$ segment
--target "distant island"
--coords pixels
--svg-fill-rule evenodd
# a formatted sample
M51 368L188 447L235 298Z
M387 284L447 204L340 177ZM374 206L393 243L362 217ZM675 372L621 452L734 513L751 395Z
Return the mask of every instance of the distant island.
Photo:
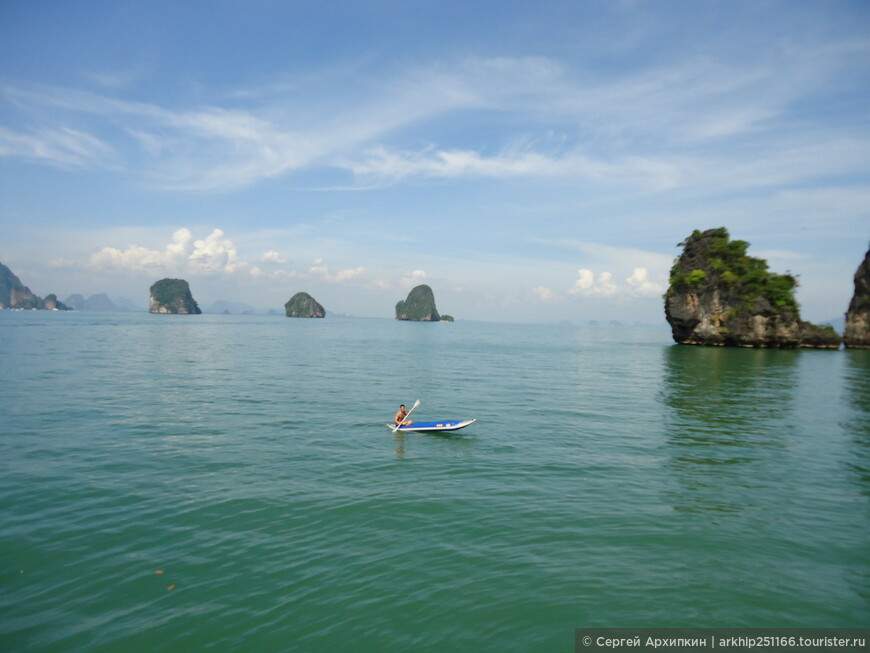
M66 305L58 300L55 294L48 295L44 300L32 292L29 287L25 286L15 274L5 265L0 262L0 309L37 310L70 310Z
M846 315L844 335L844 344L847 348L870 349L870 247L863 261L859 266L854 276L854 293Z
M150 289L150 313L159 314L198 314L202 312L193 298L187 281L182 279L171 279L167 278L154 283Z
M802 321L794 292L797 282L793 275L768 272L767 261L746 255L749 243L739 240L731 240L727 230L723 227L702 232L696 229L685 241L678 244L685 248L671 269L669 287L665 295L665 313L675 341L682 344L768 348L807 348L838 349L841 339L832 327L823 327Z
M94 294L85 299L82 294L75 293L71 295L65 300L65 304L75 310L101 312L122 312L139 311L144 310L140 307L136 307L129 299L119 298L113 300L105 293L100 293Z
M430 286L425 284L421 284L412 289L405 300L399 301L396 305L396 319L408 321L423 321L436 322L441 320L435 304L434 294Z
M324 307L306 292L298 292L284 305L286 317L303 318L325 318L325 311Z

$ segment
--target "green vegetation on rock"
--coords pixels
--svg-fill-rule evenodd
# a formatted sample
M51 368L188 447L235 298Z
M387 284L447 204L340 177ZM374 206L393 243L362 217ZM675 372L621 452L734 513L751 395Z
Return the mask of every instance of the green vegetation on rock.
M697 286L709 278L712 282L726 289L737 302L736 310L752 313L763 309L761 299L775 308L798 312L798 305L793 292L798 283L796 278L790 274L783 275L769 272L767 261L747 255L748 242L740 240L731 240L725 227L703 231L695 230L691 236L678 245L686 247L685 253L696 260L690 264L696 267L689 268L683 256L677 260L671 270L668 294ZM693 255L693 249L701 250L702 256Z
M840 337L831 329L827 329L802 321L794 292L798 280L792 275L769 272L767 261L747 255L749 243L741 240L730 240L728 230L723 227L704 231L695 230L687 239L679 244L684 250L671 269L669 287L664 296L666 316L676 343L753 347L809 347L835 349L840 346Z
M187 281L180 279L167 279L158 281L150 287L150 312L166 314L201 314L201 310L193 298Z
M286 317L309 318L321 318L325 317L325 308L320 304L309 294L305 292L298 292L284 305Z
M440 321L440 317L435 304L434 294L432 290L428 285L423 284L417 286L411 290L406 300L398 302L396 306L396 319L400 320L417 321Z

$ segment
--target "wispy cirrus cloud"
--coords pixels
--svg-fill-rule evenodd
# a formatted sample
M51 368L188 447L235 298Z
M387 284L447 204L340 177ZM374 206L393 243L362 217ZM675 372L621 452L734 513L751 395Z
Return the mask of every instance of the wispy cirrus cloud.
M0 100L18 115L0 130L0 156L18 157L64 167L113 166L166 190L225 191L305 170L320 169L351 177L348 187L383 187L410 179L541 178L583 181L598 185L627 184L654 191L688 187L776 185L868 164L867 142L830 126L821 139L817 130L782 129L795 103L812 95L813 89L854 54L867 54L868 44L856 41L849 47L821 49L809 54L791 53L800 64L784 66L774 50L755 63L715 61L696 57L667 66L651 63L610 76L595 76L549 57L468 57L391 70L351 70L325 88L313 77L258 93L254 89L180 107L122 99L111 94L131 76L102 76L103 94L49 86L3 86ZM457 139L438 126L450 115L476 126L496 117L502 126L498 136L472 129ZM559 143L527 137L531 134L559 133Z
M438 178L466 178L470 177L500 179L515 178L556 178L582 180L612 185L629 182L659 191L679 184L679 171L674 164L638 156L626 156L611 161L587 156L577 151L565 153L540 152L529 148L522 150L508 148L493 156L485 156L474 150L439 150L427 148L419 152L398 152L379 147L365 153L365 158L349 165L350 170L364 183L371 185L391 185L409 177Z
M18 132L0 126L0 156L16 157L63 168L98 167L111 167L116 164L115 152L112 146L91 134L67 127L47 128L40 128L30 131Z

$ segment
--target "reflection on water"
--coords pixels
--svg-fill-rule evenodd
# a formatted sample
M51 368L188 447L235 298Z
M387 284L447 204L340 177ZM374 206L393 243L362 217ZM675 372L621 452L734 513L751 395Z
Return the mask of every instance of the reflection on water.
M850 470L857 474L863 487L864 496L870 495L870 350L851 350L844 351L846 362L844 374L844 384L846 392L846 399L853 410L849 414L849 420L841 424L845 432L850 433L855 446L853 459L849 463Z
M680 346L673 346L665 350L665 382L663 390L663 402L672 409L668 414L671 421L670 441L677 446L708 446L717 445L751 449L757 446L781 446L776 435L780 430L783 411L787 411L793 395L797 358L801 352L774 350L749 350Z
M864 428L860 429L865 434L870 434L870 411L870 350L857 350L851 349L845 351L846 363L844 378L849 395L849 401L856 410L863 414L862 424Z
M403 458L405 454L405 434L398 430L394 432L394 438L396 449L395 453L397 458Z
M738 497L754 486L764 485L769 479L752 473L749 467L787 447L788 419L796 378L796 363L801 352L774 350L754 350L677 346L664 349L664 382L661 392L667 435L668 466L680 487L672 499L677 511L707 510L737 513L746 507Z

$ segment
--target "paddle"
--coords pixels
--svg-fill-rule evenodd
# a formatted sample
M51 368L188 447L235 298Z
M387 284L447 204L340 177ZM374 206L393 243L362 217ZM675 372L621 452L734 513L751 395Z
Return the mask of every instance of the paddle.
M405 416L401 423L396 425L392 429L394 433L398 431L400 427L407 419L413 411L415 409L420 405L420 401L421 400L417 399L414 404L410 411L407 412Z

